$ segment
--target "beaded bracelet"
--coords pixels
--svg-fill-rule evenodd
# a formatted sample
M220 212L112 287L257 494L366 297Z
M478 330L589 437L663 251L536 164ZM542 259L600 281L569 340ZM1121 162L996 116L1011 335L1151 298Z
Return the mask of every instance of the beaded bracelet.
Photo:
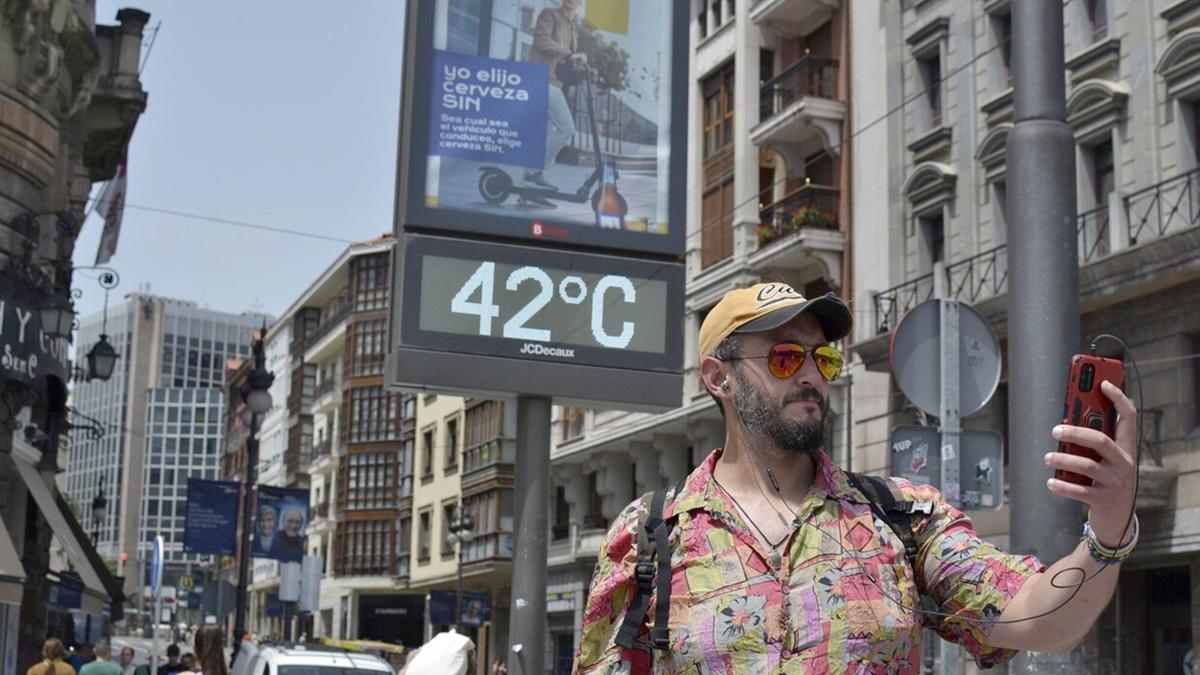
M1119 564L1131 555L1138 542L1140 531L1139 522L1135 513L1133 520L1133 534L1129 542L1120 548L1114 549L1108 547L1101 543L1091 527L1089 522L1085 522L1083 529L1083 538L1087 545L1088 552L1095 561L1102 565Z

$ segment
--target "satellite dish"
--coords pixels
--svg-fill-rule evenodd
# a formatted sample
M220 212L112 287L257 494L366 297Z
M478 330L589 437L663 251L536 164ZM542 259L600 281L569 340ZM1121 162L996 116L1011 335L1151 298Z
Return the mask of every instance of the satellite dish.
M901 390L912 403L928 414L939 416L941 401L941 358L940 354L941 320L940 299L925 302L908 312L900 321L893 333L890 348L890 358L893 374ZM950 306L958 312L959 336L959 387L958 416L964 417L980 410L995 393L1001 375L1001 358L999 342L987 321L973 308L963 303L951 302Z

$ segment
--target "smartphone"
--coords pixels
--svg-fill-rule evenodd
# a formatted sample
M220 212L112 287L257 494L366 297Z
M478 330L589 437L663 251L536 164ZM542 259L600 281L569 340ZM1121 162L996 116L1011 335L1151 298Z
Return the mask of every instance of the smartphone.
M1115 438L1117 415L1114 404L1101 390L1101 383L1107 380L1119 388L1123 388L1123 364L1121 360L1082 354L1077 354L1072 358L1065 402L1063 423L1076 426L1083 426L1101 431L1111 438ZM1102 459L1093 449L1060 441L1059 452L1083 456L1098 462ZM1089 487L1093 482L1090 478L1068 471L1056 470L1054 478Z

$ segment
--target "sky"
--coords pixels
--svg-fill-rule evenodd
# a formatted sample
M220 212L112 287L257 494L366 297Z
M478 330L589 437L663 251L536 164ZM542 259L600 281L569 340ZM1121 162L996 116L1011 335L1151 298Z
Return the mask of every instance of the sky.
M400 0L356 0L352 3L150 0L97 0L97 23L114 24L117 9L129 5L151 13L142 56L154 27L161 26L140 77L149 99L129 144L127 201L118 248L110 263L122 281L109 300L115 303L148 282L151 293L188 300L221 312L261 311L278 317L335 259L347 244L254 230L134 208L149 207L360 241L392 230L404 2ZM76 266L93 265L103 223L95 213L84 224L73 258ZM85 316L102 310L103 292L84 269L76 273L74 286L83 291L76 310Z

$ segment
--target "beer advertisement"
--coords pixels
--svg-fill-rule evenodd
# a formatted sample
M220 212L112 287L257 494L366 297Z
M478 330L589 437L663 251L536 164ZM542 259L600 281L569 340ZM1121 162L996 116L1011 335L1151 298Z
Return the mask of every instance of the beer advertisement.
M571 245L577 244L676 256L683 254L684 229L682 200L671 200L669 185L683 180L682 151L673 156L671 148L684 146L685 120L686 77L671 77L677 63L686 68L686 20L674 3L625 0L495 0L483 3L442 0L420 4L411 33L415 47L409 51L411 80L404 86L411 125L402 132L401 145L408 143L404 224Z

